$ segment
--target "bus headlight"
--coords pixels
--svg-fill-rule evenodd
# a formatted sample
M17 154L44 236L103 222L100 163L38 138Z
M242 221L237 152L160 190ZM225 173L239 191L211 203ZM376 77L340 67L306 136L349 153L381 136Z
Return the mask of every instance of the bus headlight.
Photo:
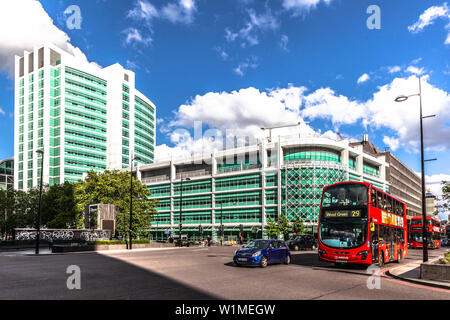
M369 252L367 249L366 251L362 251L358 253L357 252L357 256L361 256L361 260L365 260L367 257L369 253Z

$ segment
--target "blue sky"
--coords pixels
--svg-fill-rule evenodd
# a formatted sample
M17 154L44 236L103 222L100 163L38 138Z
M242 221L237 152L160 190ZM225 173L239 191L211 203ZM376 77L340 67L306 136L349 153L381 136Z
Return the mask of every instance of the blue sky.
M59 30L67 36L63 42L79 48L88 59L104 67L117 62L135 71L137 88L156 104L160 128L157 132L157 144L161 153L189 148L174 136L173 131L181 126L192 132L192 122L202 120L204 128L231 128L240 133L251 134L261 125L274 125L299 118L309 121L310 129L321 133L338 131L345 137L357 139L365 132L380 149L390 146L398 157L415 171L420 172L420 156L417 152L418 126L418 98L399 104L392 102L396 95L416 93L418 72L424 77L424 114L437 113L436 119L424 120L427 147L426 157L439 159L426 165L426 173L434 178L450 176L450 97L450 36L450 11L445 1L421 0L372 1L328 0L238 0L216 1L206 0L76 1L40 0L44 13L32 4L33 0L11 1L22 2L22 8L46 21L45 13L51 18L55 35ZM13 67L0 62L0 123L3 138L0 147L0 158L13 157L13 81L9 74ZM2 28L0 33L0 58L21 52L11 28ZM80 6L82 19L81 29L69 29L65 23L70 14L63 13L70 4ZM365 11L374 4L380 8L381 29L369 29L366 22L371 15ZM244 114L240 120L226 115L237 108ZM251 101L260 101L264 106L256 115ZM14 15L2 11L9 23L14 25ZM286 98L295 96L299 99L286 104ZM280 102L283 108L272 114ZM213 115L224 113L222 120ZM33 22L27 21L28 27L33 29ZM47 40L50 31L41 36ZM34 44L42 40L36 37Z

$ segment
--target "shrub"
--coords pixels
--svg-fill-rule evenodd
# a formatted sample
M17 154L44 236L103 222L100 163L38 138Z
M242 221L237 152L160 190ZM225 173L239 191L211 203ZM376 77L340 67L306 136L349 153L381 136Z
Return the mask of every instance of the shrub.
M88 244L93 245L112 245L121 244L125 245L127 241L123 240L97 240L95 241L89 241ZM133 239L132 242L134 244L146 244L150 243L149 239Z
M436 262L439 264L450 264L450 252L446 252L448 253L445 253L443 258L441 258Z

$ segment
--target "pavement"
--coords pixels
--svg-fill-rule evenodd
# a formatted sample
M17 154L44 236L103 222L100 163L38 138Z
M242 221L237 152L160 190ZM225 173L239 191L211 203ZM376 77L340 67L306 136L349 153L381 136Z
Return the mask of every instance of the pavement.
M387 275L397 279L422 285L440 288L446 289L450 290L450 281L437 281L431 280L421 279L421 266L422 260L414 260L406 264L396 267L390 268L385 272Z
M64 255L83 254L90 253L105 254L122 253L126 253L131 252L127 249L105 250L80 251L61 253L52 253L52 251L46 248L40 248L39 255ZM6 251L0 251L0 256L14 256L21 255L32 256L36 255L35 253L35 249L25 249L21 250L12 251L14 250ZM155 247L153 248L138 248L132 249L133 252L146 251L171 250L176 249L181 249L178 247Z

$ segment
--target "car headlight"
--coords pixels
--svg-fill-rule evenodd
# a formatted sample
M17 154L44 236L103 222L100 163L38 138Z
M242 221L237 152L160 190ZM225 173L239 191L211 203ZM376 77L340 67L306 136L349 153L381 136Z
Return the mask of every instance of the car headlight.
M256 257L260 255L261 253L260 249L259 251L256 252L252 254L252 257Z

